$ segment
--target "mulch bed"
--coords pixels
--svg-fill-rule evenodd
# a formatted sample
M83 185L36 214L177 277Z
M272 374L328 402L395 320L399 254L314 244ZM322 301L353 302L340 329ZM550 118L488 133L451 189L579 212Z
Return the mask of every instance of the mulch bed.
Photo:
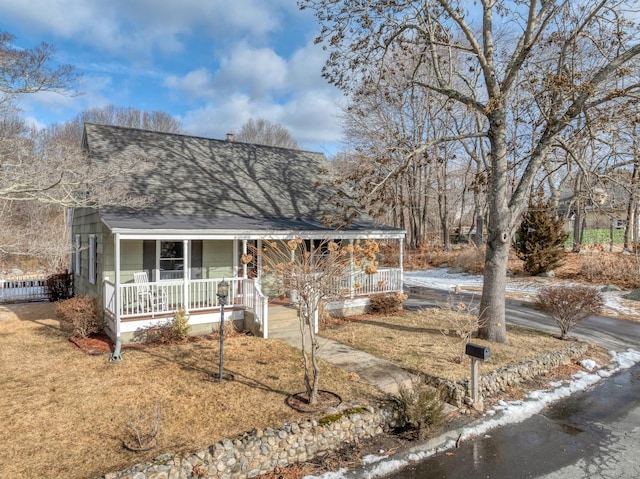
M84 338L70 337L69 340L87 354L92 355L100 355L109 354L114 351L114 345L110 338L104 333L97 333L89 336L90 337Z
M333 392L322 390L318 390L318 396L315 404L309 404L307 392L306 391L293 394L288 396L286 400L287 405L299 412L307 413L311 413L325 410L329 408L338 406L342 401L341 397Z

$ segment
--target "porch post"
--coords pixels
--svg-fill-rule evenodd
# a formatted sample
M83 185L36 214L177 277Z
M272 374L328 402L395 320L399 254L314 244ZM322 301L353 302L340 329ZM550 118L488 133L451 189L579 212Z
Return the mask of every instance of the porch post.
M120 294L121 266L120 268L120 236L117 232L114 236L114 267L115 271L114 286L115 290L114 295L115 325L116 331L116 343L114 352L110 356L109 361L118 361L123 360L120 353L121 347L121 309L120 305L121 301Z
M242 252L243 256L247 254L247 240L245 239L246 240L242 240ZM247 264L243 262L243 279L247 279L248 275L248 271Z
M185 312L188 313L190 308L189 299L189 282L191 275L190 252L189 248L190 242L189 240L183 240L183 302Z
M256 280L259 285L261 285L261 275L262 267L262 239L258 239L257 241L256 268L257 266L256 276Z
M400 283L399 287L400 293L403 293L403 250L404 242L403 238L399 238L399 259Z
M353 239L350 239L350 243L352 247L351 249L350 258L350 267L349 282L350 298L354 298L355 294L354 283L354 262L353 243L354 243Z

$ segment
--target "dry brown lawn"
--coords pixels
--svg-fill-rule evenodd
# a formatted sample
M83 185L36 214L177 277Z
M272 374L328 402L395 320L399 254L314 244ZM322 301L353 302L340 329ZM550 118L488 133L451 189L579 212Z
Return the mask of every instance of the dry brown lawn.
M456 333L456 325L465 324L461 313L453 313L445 309L429 309L422 311L413 312L405 311L389 316L368 315L337 322L333 326L323 329L321 333L324 336L402 365L407 368L433 376L457 381L468 378L470 373L470 360L466 358L461 362L456 359L463 355L464 343ZM484 374L512 363L534 358L550 352L566 348L571 344L558 340L551 334L526 328L507 325L509 344L496 344L473 338L472 342L490 347L491 356L489 361L480 363L480 373Z
M157 456L164 452L193 452L206 447L225 437L233 437L252 428L279 427L287 419L296 420L303 416L285 405L286 396L303 390L300 352L277 340L267 340L246 336L229 337L225 343L225 372L235 374L235 381L216 383L206 380L209 373L218 371L218 342L211 340L135 350L123 350L123 362L110 363L107 356L89 356L72 344L56 319L50 304L0 306L0 450L3 454L1 478L87 478L122 469ZM126 423L154 411L161 404L161 418L158 448L148 453L132 453L122 447ZM378 393L340 370L325 364L321 387L338 393L344 401L370 400Z

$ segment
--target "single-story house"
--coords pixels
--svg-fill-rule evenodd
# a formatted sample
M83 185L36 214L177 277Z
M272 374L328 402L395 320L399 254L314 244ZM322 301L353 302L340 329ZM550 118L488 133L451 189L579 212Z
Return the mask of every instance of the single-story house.
M403 230L376 224L362 216L339 228L328 226L324 219L332 215L329 197L336 192L329 161L320 153L235 142L230 138L220 140L87 123L84 130L83 146L92 162L108 162L114 159L146 159L154 162L151 168L122 172L122 182L133 196L150 198L147 205L138 209L123 207L79 208L72 212L71 232L74 249L72 261L75 294L98 297L104 311L106 331L119 345L134 340L136 331L172 317L177 310L183 309L189 314L192 333L209 332L220 323L221 311L217 290L219 282L226 280L230 285L224 317L240 323L255 334L267 337L269 333L269 302L261 287L260 257L245 265L241 259L248 251L261 251L261 241L300 238L309 241L375 239L380 242L398 242L400 260L390 268L380 268L371 278L347 277L340 283L351 288L346 307L375 292L402 291L402 247L405 234Z

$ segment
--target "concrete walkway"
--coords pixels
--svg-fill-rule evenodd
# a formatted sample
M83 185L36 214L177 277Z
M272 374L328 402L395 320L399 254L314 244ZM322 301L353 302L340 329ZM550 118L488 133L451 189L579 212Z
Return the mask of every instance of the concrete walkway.
M318 355L321 359L342 369L356 374L364 381L376 387L383 392L394 395L398 393L400 385L410 386L414 376L401 367L391 362L329 339L317 336L320 347ZM271 338L280 339L297 348L301 348L301 336L298 329L287 331L279 331L270 335ZM307 340L307 348L310 344L310 340Z

